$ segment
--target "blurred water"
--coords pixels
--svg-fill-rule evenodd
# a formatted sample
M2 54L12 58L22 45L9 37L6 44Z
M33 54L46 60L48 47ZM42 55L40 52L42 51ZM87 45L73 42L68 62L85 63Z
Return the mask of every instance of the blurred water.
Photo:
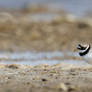
M0 58L3 59L16 60L14 59L19 60L31 60L44 59L45 58L50 59L54 57L62 57L65 55L61 52L56 51L58 52L38 52L40 53L35 52L31 52L27 51L28 52L18 52L14 53L8 52L1 52L0 54Z
M33 65L31 66L42 64L47 64L51 65L61 63L70 64L81 65L84 64L82 65L86 64L85 65L87 64L85 61L81 60L68 59L64 58L68 56L69 57L74 57L78 58L80 56L78 54L73 52L69 52L65 53L57 51L58 52L38 52L40 53L35 52L31 52L27 51L29 52L18 52L14 53L8 52L0 52L0 60L1 58L0 62L6 64L14 64L29 65ZM63 58L65 59L62 59Z
M52 6L52 9L62 9L62 8L67 11L76 15L82 15L87 11L92 11L92 0L0 0L0 7L4 7L5 9L5 7L14 8L23 8L29 5L31 5L38 4L47 6L47 5L51 8Z

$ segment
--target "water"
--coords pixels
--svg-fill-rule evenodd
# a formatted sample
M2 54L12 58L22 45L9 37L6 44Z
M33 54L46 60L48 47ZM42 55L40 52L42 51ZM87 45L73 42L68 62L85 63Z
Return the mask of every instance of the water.
M31 18L31 21L36 21L37 22L42 21L49 22L55 19L57 18L55 17L59 17L59 14L46 13L41 13L43 14L38 13L36 14L30 14L27 16L30 20Z
M8 52L0 52L0 58L1 58L0 62L6 64L16 64L25 65L29 65L33 66L41 64L47 64L52 65L60 63L68 64L79 65L77 66L82 65L86 65L87 63L85 61L81 60L76 60L78 59L75 60L71 58L72 59L68 59L65 57L74 57L79 58L79 55L77 53L71 52L65 52L67 53L56 51L58 52L32 52L26 51L28 52L14 52L16 53Z
M14 53L8 52L4 52L2 53L1 51L0 56L0 58L7 59L15 60L13 59L22 60L31 60L42 59L46 58L50 59L54 57L62 57L65 55L61 52L56 51L58 52L38 52L40 53L35 52L31 52L27 51L28 52L18 52Z
M53 11L55 9L59 9L57 10L62 9L63 9L69 12L70 13L74 14L79 16L85 14L86 11L92 11L92 0L0 0L0 7L6 8L4 7L13 8L18 8L16 9L21 8L23 8L29 5L39 4L42 5L49 6L51 10L52 7Z

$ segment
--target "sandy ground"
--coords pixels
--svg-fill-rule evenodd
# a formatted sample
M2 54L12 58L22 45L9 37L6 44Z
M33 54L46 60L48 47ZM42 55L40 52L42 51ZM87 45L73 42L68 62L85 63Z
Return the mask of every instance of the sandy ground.
M51 66L47 65L40 65L32 67L31 66L27 66L13 65L6 65L6 66L1 64L0 67L0 92L92 92L92 66L84 67L85 68L76 66L74 67L73 67L65 65L59 64Z

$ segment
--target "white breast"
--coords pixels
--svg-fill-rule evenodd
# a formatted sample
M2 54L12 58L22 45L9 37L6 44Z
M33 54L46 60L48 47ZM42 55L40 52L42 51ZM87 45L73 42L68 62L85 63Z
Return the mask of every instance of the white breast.
M90 50L89 53L84 56L83 57L83 58L87 63L92 64L92 50Z

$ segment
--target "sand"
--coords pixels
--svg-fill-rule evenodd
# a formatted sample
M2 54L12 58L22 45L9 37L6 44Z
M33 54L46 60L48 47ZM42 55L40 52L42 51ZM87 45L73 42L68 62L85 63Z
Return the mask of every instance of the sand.
M11 65L5 65L1 64L0 71L0 92L92 92L92 66L90 65L86 67L81 67L75 66L76 67L71 67L65 66L69 68L66 68L62 64L52 65L54 66L44 65L40 65L32 67L30 66Z

